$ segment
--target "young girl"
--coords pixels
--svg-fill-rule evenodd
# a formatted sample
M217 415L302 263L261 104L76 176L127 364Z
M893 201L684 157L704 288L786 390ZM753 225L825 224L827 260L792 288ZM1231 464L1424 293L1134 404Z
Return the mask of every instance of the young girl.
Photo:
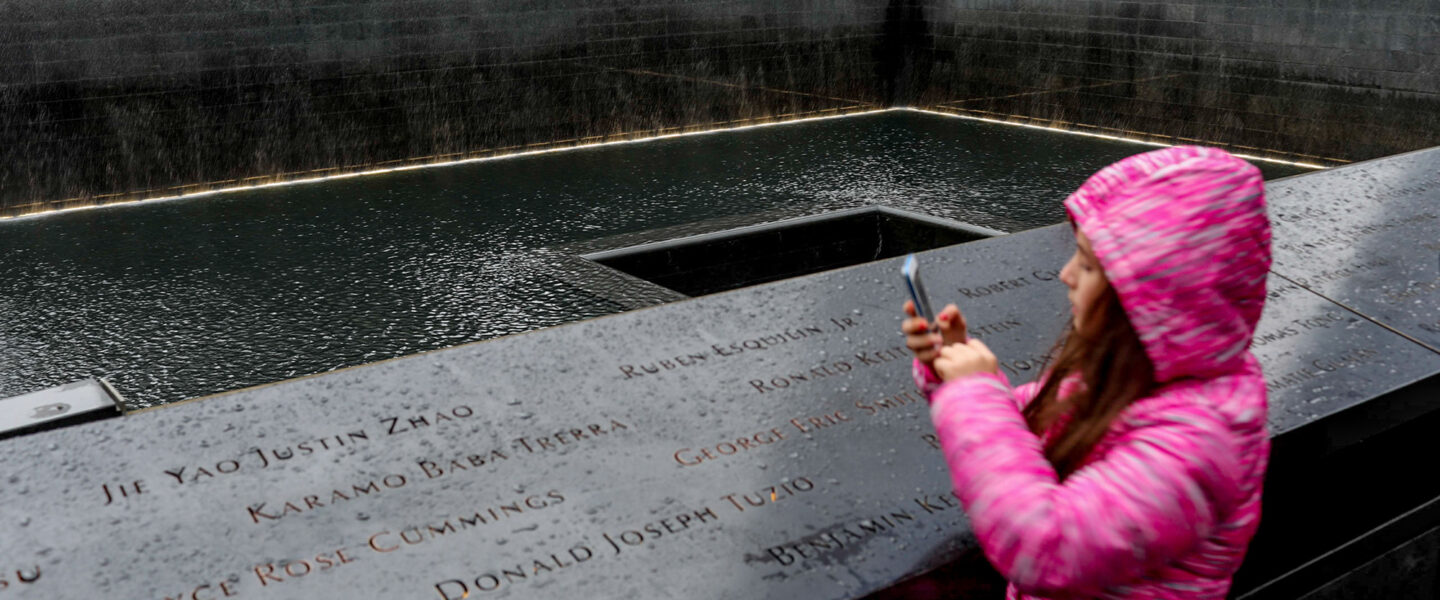
M1248 350L1265 298L1271 246L1261 176L1256 168L1216 148L1176 147L1134 156L1099 171L1064 202L1075 231L1076 251L1061 273L1073 309L1072 326L1047 373L1036 382L1012 389L984 342L964 339L965 321L952 304L937 317L938 333L905 304L907 344L916 353L915 379L930 398L932 416L955 487L986 557L1010 583L1008 598L1224 598L1258 524L1262 482L1269 449L1266 427L1266 391L1259 364Z

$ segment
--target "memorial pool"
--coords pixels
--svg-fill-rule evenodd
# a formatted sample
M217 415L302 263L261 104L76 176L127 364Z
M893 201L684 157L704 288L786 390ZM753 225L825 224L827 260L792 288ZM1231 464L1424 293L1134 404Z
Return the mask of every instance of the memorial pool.
M91 376L106 376L137 408L620 312L628 307L587 291L568 266L566 247L663 228L711 228L880 204L1012 232L1063 220L1060 200L1097 168L1150 146L906 111L887 112L265 189L0 221L0 342L0 398ZM1303 172L1299 167L1261 163L1269 179Z

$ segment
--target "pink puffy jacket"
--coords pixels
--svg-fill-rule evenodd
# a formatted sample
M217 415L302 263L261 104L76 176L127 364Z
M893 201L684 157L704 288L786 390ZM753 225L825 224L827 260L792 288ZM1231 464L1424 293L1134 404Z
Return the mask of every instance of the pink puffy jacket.
M1020 411L1038 390L1038 382L1012 389L1003 375L974 375L939 385L932 371L916 362L916 381L930 395L932 416L956 489L984 553L1010 583L1008 598L1224 598L1259 522L1262 481L1269 451L1266 423L1266 390L1259 365L1248 349L1262 309L1271 254L1261 175L1253 166L1214 148L1176 147L1134 156L1101 170L1065 201L1067 211L1088 239L1156 369L1157 390L1126 408L1076 472L1062 484L1042 453L1042 441L1029 431Z

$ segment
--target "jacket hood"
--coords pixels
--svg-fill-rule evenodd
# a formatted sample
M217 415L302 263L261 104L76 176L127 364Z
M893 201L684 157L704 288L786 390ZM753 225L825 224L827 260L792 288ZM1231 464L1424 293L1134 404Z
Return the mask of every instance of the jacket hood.
M1247 352L1265 300L1267 276L1271 262L1269 221L1266 215L1262 176L1256 167L1219 149L1198 147L1173 147L1129 157L1097 172L1064 202L1068 213L1080 231L1085 234L1155 368L1156 380L1163 383L1177 378L1212 375L1238 369Z

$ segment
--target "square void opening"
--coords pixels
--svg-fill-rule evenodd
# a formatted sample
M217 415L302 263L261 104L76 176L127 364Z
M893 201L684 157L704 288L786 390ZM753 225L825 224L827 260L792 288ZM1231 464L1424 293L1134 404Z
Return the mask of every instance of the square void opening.
M903 255L992 237L1004 232L885 207L865 207L582 255L582 257L688 296L699 296Z

